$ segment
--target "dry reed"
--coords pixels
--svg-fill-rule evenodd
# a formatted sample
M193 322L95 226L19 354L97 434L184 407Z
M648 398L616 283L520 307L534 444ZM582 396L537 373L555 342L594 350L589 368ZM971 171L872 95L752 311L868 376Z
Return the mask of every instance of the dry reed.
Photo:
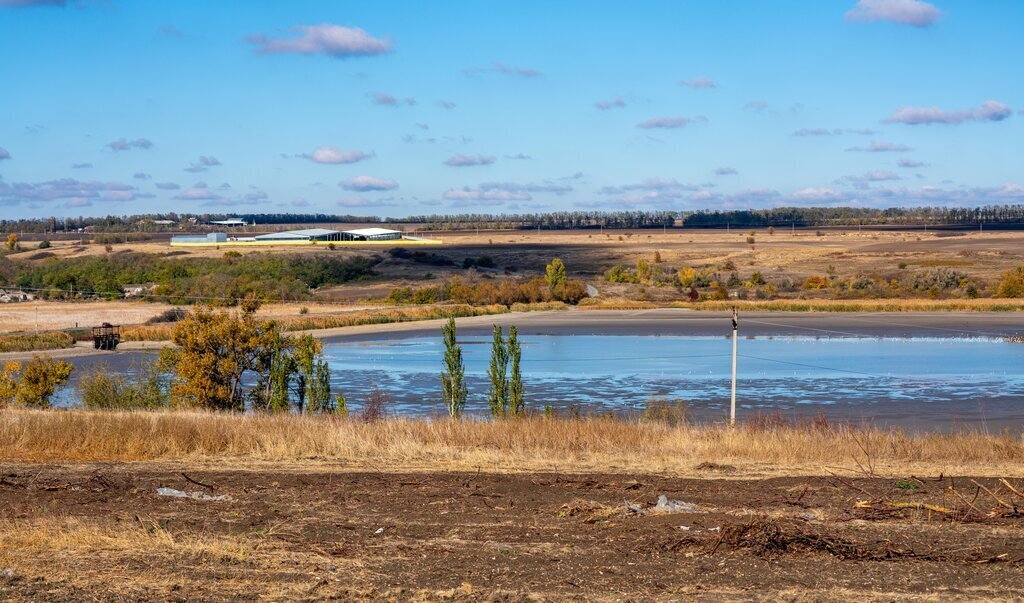
M480 468L490 470L635 471L686 472L701 462L731 463L764 471L798 469L821 472L821 466L873 467L879 470L960 471L977 475L1005 473L1024 463L1024 442L1018 437L971 432L913 435L901 431L845 426L790 425L737 427L680 425L676 426L607 417L577 419L534 417L502 421L390 419L369 423L338 417L187 412L148 412L36 411L9 409L0 412L0 458L12 461L106 461L176 460L295 461L328 458L355 467L450 470Z

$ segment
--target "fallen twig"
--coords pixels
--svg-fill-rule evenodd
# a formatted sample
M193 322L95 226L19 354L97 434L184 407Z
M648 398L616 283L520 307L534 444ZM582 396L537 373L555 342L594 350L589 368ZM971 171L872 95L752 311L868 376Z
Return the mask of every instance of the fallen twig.
M217 490L216 486L205 484L201 482L194 479L185 473L181 471L181 476L188 481L196 485L213 490Z

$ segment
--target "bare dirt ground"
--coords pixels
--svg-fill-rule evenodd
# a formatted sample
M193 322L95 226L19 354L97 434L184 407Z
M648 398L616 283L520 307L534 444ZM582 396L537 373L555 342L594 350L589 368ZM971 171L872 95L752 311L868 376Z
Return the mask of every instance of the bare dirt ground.
M874 503L872 509L855 507L858 500L875 499L967 508L953 499L950 486L972 498L981 489L965 477L846 478L737 476L729 466L707 464L694 468L693 478L650 475L447 472L342 472L315 460L300 469L264 465L233 469L222 466L148 463L126 464L0 465L0 598L11 601L292 599L498 601L555 600L648 601L700 597L712 600L991 600L1018 597L1024 578L1024 520L1019 511L1003 509L993 517L984 516L995 503L983 493L972 501L980 513L953 514ZM157 495L161 486L226 500L183 499ZM653 511L659 495L694 505L684 510ZM994 478L977 479L977 483L1008 499L1013 496Z

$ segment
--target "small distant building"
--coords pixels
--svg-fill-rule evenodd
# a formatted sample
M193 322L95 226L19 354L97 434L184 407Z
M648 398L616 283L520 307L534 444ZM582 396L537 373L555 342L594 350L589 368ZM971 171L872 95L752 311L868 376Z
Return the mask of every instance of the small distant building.
M123 294L125 298L130 298L143 296L147 292L153 290L156 286L151 284L147 285L143 284L127 284L122 286Z
M33 300L33 296L20 290L6 290L0 289L0 303L13 303L29 301Z
M208 245L213 244L226 243L228 239L226 234L214 232L203 235L180 235L171 237L171 244L197 244Z

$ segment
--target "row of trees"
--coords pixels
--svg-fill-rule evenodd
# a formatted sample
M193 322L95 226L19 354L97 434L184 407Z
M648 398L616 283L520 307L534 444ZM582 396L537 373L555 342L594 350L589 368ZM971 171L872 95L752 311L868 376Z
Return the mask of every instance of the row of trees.
M268 214L194 214L164 213L121 216L0 220L0 232L51 233L87 229L97 232L155 231L165 229L179 230L214 220L237 217L249 223L265 224L369 223L410 224L424 230L507 229L537 229L554 230L607 228L622 229L689 227L695 228L791 226L809 227L828 226L947 224L951 225L1002 224L1024 224L1024 204L950 208L946 207L923 207L872 209L849 207L793 207L753 210L680 212L676 211L567 211L540 213L500 214L477 213L409 216L404 218L323 214L272 213ZM156 224L166 220L173 221L171 225Z
M510 325L507 340L500 326L494 325L490 364L487 373L490 383L487 399L489 409L493 417L520 416L525 413L525 402L521 366L521 350L516 327ZM452 419L462 417L468 395L461 345L458 344L455 318L450 318L442 328L442 338L444 346L443 369L440 375L444 400Z
M141 297L165 302L187 304L200 297L211 305L232 305L239 299L251 294L262 299L279 300L300 300L308 297L311 290L326 285L339 284L372 276L380 258L358 256L347 258L329 254L290 256L229 252L220 258L171 258L145 253L129 253L69 258L51 258L38 262L5 260L0 266L0 276L21 288L39 290L39 296L45 298L66 298L82 296L115 298L122 296L122 286L129 284L154 284L155 288Z

